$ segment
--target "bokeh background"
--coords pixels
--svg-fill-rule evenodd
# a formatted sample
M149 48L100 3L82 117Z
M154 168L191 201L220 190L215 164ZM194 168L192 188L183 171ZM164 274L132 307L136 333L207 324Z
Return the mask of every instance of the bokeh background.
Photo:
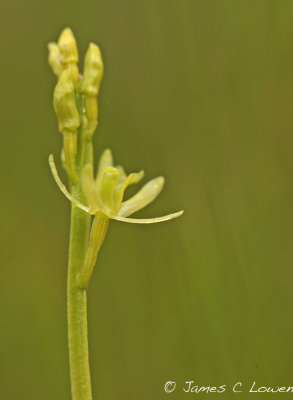
M100 124L94 140L96 158L106 146L113 150L116 161L131 171L145 168L147 179L163 174L167 179L166 187L156 202L136 216L151 217L182 209L186 212L180 219L159 225L137 226L112 222L89 289L89 337L94 399L147 400L202 398L258 398L271 395L247 393L254 380L260 386L292 386L293 329L292 310L293 159L292 155L293 107L293 1L256 0L141 0L73 1L1 0L1 139L0 366L0 400L70 400L66 321L66 274L70 205L55 185L47 163L49 153L60 154L61 140L52 106L52 93L56 81L47 64L47 43L57 39L62 28L69 26L75 31L82 59L89 41L98 42L103 52L105 74L100 95ZM182 386L190 379L203 386L229 386L224 394L197 395L182 392ZM163 391L167 380L177 381L177 389L169 395ZM230 385L243 382L243 394L232 394ZM291 394L275 394L274 398L290 398Z

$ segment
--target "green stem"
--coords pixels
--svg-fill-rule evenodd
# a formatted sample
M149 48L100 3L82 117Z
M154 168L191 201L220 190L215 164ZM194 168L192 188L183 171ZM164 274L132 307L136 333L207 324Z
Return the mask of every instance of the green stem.
M78 274L83 264L86 253L90 220L89 215L72 204L69 256L67 297L68 315L68 330L69 348L70 370L72 397L73 400L92 400L92 396L90 374L88 348L87 308L87 301L86 290L77 287L76 280ZM79 201L82 197L79 184L72 184L71 193Z
M88 241L90 226L90 215L89 215L72 204L69 255L67 294L68 329L70 374L71 384L72 400L92 400L88 345L87 308L87 300L86 289L77 285L77 278L80 274L88 251ZM85 164L93 162L92 157L92 145L91 141L85 140L84 129L84 97L77 89L76 94L76 102L81 119L81 124L77 131L77 152L75 162L77 180L71 180L71 195L83 204L85 202L81 191L80 182L80 176Z

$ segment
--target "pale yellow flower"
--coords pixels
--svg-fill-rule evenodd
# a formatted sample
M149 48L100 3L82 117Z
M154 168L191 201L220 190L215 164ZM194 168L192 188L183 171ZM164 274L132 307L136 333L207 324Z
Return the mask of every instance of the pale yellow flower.
M124 222L146 224L162 222L178 217L184 212L181 211L161 217L142 219L128 218L128 216L145 207L155 199L162 190L164 183L164 177L158 177L150 181L146 184L132 197L129 200L123 201L125 189L130 185L138 182L144 177L144 172L132 173L127 176L121 166L114 167L111 151L107 149L103 153L100 159L96 180L94 177L92 164L87 164L84 168L81 175L81 185L84 196L88 204L82 204L71 195L59 178L54 161L53 156L50 154L49 161L51 170L57 184L64 195L78 207L89 214L96 215L101 212L108 218Z

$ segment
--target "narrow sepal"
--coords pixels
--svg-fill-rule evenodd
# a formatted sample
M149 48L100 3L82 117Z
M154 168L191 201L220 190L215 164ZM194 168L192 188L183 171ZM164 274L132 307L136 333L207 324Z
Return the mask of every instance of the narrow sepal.
M132 218L128 218L117 216L111 217L114 219L118 221L130 223L141 224L150 224L162 222L170 220L178 217L182 215L184 211L183 210L178 212L170 214L169 214L165 216L153 218L141 219Z
M49 157L49 164L51 171L56 183L61 191L65 196L65 197L82 210L88 213L91 213L89 208L83 205L70 194L65 186L62 182L58 174L54 160L54 158L52 154Z

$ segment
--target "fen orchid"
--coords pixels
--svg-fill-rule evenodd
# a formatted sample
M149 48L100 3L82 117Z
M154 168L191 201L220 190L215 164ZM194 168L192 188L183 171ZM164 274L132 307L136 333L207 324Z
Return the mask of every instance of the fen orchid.
M98 104L97 100L104 69L101 51L97 45L90 43L85 56L83 74L79 73L78 64L79 57L75 37L68 27L62 31L57 43L50 43L48 61L58 80L54 91L53 104L57 117L59 130L62 135L63 143L61 160L68 177L69 191L59 177L52 154L49 158L49 164L55 180L61 191L71 202L71 221L68 272L67 298L69 353L72 400L92 400L88 350L87 323L87 288L95 265L98 253L107 232L110 219L132 223L148 224L166 221L182 215L183 211L156 218L142 219L128 218L134 213L145 207L157 197L164 185L164 177L158 177L145 184L134 196L127 200L123 199L125 190L128 186L139 182L145 176L143 171L127 175L121 166L114 166L111 151L105 150L100 159L96 176L94 177L92 137L98 124Z

